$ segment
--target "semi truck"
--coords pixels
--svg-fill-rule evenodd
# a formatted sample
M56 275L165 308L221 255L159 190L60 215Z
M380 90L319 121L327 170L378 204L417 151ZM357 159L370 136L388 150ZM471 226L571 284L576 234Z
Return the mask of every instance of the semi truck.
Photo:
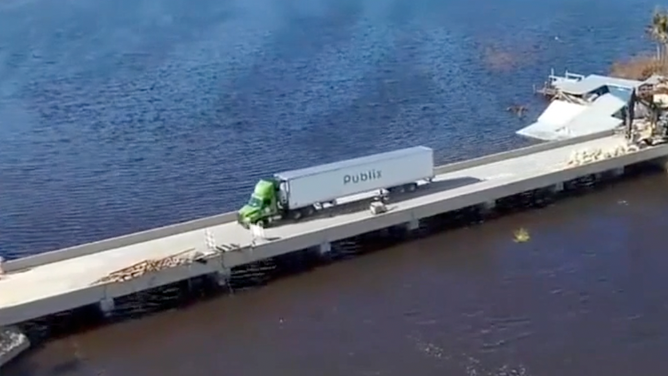
M415 191L421 181L428 183L432 181L434 174L433 149L423 146L419 146L306 168L278 173L269 178L262 179L256 184L249 200L237 213L237 222L243 226L256 225L264 227L276 222L287 219L298 220L313 215L319 210L337 205L337 200L348 197L351 202L369 198L367 196L359 198L349 197L365 193L377 197L391 197L398 194Z

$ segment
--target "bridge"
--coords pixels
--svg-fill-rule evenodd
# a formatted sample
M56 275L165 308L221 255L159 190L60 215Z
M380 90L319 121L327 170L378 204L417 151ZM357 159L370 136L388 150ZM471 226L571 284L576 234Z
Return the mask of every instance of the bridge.
M416 229L421 219L477 205L492 209L496 200L540 188L563 190L563 183L577 178L608 173L622 174L625 166L668 157L668 144L620 153L626 144L625 138L610 131L582 137L542 144L437 167L435 181L404 200L388 203L388 212L376 215L364 210L316 218L265 229L265 239L255 239L250 231L237 224L234 212L10 261L3 263L4 274L0 280L0 327L8 327L14 324L95 303L105 312L113 311L114 299L163 285L203 275L211 275L223 281L233 267L309 248L316 248L323 253L329 252L332 242L395 226L405 226L409 229ZM599 157L574 163L574 155L585 149Z

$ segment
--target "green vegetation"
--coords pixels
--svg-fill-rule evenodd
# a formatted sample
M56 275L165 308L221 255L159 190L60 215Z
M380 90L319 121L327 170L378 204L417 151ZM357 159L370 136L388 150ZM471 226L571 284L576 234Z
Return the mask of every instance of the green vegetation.
M654 55L642 55L634 57L626 61L616 62L611 66L611 75L616 77L641 80L646 79L654 74L661 74L666 75L668 68L668 10L660 8L656 8L653 13L651 20L645 30L646 35L654 41L656 45L656 51Z

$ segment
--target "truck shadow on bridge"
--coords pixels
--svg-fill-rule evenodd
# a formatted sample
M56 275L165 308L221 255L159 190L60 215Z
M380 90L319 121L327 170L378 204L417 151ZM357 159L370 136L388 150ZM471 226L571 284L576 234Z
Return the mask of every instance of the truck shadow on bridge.
M414 198L428 194L432 194L438 192L445 191L479 183L484 181L484 180L472 177L460 177L462 178L457 178L438 181L433 182L427 185L422 186L416 191L412 193L406 193L405 196L412 196L409 198ZM401 200L409 199L401 196Z
M389 205L395 204L399 204L404 201L440 192L451 190L478 183L485 181L474 177L461 177L451 179L441 180L419 186L414 192L407 192L399 194L390 195L385 203ZM301 219L297 222L302 223L318 219L334 217L340 215L353 213L368 210L369 206L374 199L370 196L369 198L353 202L341 204L333 207L321 210L315 215ZM394 211L397 207L388 207L388 212ZM297 223L294 221L290 223Z

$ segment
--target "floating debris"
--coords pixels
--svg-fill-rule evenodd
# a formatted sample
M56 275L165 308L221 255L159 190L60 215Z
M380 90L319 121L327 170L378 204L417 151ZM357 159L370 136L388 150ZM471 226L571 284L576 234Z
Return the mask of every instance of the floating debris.
M517 243L521 243L526 242L530 240L530 236L528 231L524 228L520 228L514 232L514 241Z
M522 118L524 115L528 110L526 106L520 105L512 105L508 107L507 106L506 111L513 113L519 117Z

